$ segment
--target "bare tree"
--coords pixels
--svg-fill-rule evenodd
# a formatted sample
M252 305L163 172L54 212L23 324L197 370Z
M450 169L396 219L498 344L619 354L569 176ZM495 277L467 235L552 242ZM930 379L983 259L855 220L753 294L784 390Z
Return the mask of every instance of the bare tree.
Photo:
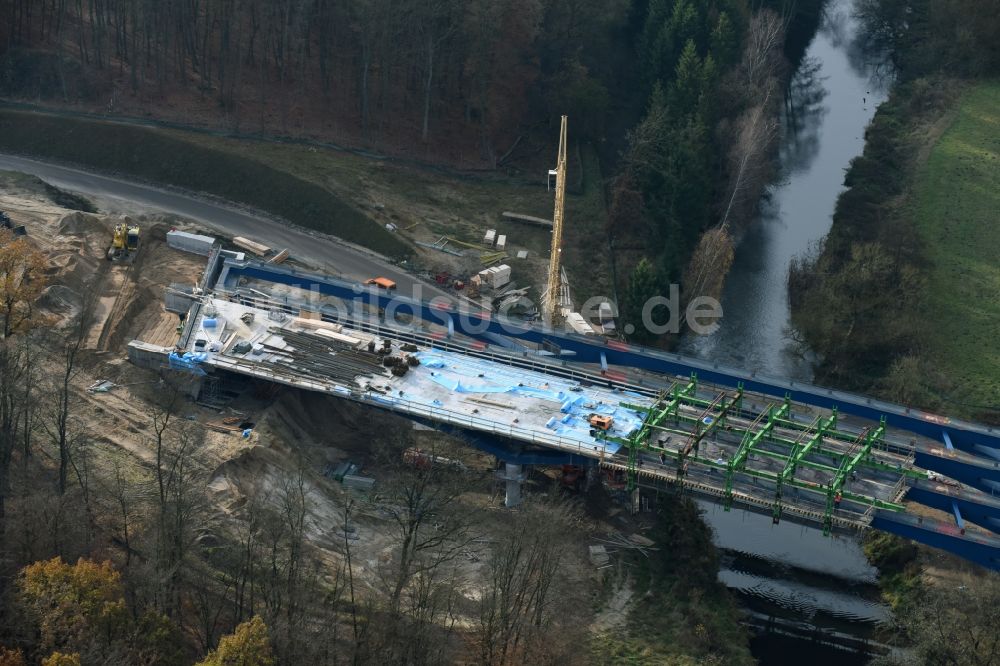
M497 534L489 560L484 590L480 601L478 634L481 662L493 666L524 663L529 653L548 633L547 629L553 620L552 588L563 560L565 544L560 541L560 535L565 533L566 514L563 508L557 505L528 506L519 514L512 516L510 523Z
M748 26L745 46L739 68L741 82L749 99L770 89L771 81L782 65L782 50L784 42L785 24L776 13L768 9L764 9L754 14Z
M179 391L169 386L160 402L151 407L152 443L155 449L155 465L153 470L157 491L153 510L154 544L152 561L153 569L153 596L156 607L170 618L179 617L185 563L203 526L202 516L205 508L204 485L204 473L193 456L203 440L204 433L194 425L184 422L178 426L171 426L175 412L180 403Z
M399 614L402 593L413 578L450 562L459 556L475 538L470 522L471 516L459 500L468 485L467 473L453 467L434 463L411 465L398 456L390 462L391 476L383 485L384 490L378 497L382 512L388 516L392 526L397 550L384 579L388 593L390 614ZM428 459L434 460L435 454L431 452Z
M8 503L12 495L12 476L15 448L19 442L30 451L30 433L21 430L25 420L25 411L30 408L26 400L28 393L26 389L31 359L35 353L33 349L34 341L30 335L21 335L16 337L0 338L0 599L5 594L11 572L8 568L13 562L11 556L12 545L8 537ZM28 464L26 455L23 464Z
M57 450L59 469L57 489L60 496L66 493L70 466L71 442L71 416L73 397L72 383L78 373L78 359L94 319L94 311L99 294L98 290L91 290L85 297L80 310L67 328L54 334L50 352L59 367L51 393L56 398L48 402L53 406L48 420L43 421L43 426Z
M132 485L127 481L121 460L114 460L113 465L114 476L110 496L115 506L113 510L119 521L117 529L117 534L114 538L118 541L125 552L125 565L126 571L131 564L134 551L132 543L133 525L134 520L133 509Z

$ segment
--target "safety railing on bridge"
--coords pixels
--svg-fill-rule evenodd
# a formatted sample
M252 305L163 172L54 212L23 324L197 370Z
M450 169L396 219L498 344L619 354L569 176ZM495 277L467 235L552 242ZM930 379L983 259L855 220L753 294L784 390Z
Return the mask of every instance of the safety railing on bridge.
M639 479L654 479L668 485L680 483L682 487L702 495L720 499L726 497L728 492L723 488L714 486L692 479L690 475L684 475L678 480L675 474L664 471L640 467L637 471ZM832 527L851 530L857 530L869 527L876 510L875 506L867 506L865 511L854 518L835 514L830 518ZM771 514L775 501L773 496L756 496L734 488L730 494L735 503L758 508L763 513ZM783 511L816 523L818 528L822 526L827 517L824 512L793 504L783 504ZM602 459L600 465L606 468L627 473L629 469L625 462L616 460Z
M292 372L284 372L269 364L216 355L206 360L206 364L289 385L332 394L358 402L428 419L516 440L526 443L535 444L593 458L599 458L606 453L606 446L599 443L588 444L577 439L564 437L510 424L502 424L493 420L409 400L403 397L390 396L364 390L359 387L348 387L330 382L317 381L302 377Z

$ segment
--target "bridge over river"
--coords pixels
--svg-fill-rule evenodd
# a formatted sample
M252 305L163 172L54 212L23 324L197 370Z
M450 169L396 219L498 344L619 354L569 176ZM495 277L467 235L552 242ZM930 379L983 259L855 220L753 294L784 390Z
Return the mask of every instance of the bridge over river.
M153 367L166 366L198 376L207 392L225 375L241 375L317 391L400 414L443 430L457 432L507 463L508 502L517 502L524 464L573 464L600 471L605 482L629 492L637 503L641 488L678 487L723 505L768 514L774 522L793 521L825 532L880 529L945 549L988 567L1000 569L1000 500L992 495L1000 486L1000 431L820 387L754 375L608 339L573 334L509 320L444 299L421 300L378 291L335 278L238 258L231 253L214 251L199 290L187 297L168 293L168 307L187 315L177 348L162 348L134 340L128 349L133 362ZM595 415L609 427L594 427Z

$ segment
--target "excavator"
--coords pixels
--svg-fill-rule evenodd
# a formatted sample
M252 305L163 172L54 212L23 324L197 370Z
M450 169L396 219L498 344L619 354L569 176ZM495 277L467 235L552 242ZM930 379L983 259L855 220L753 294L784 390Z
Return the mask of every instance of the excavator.
M140 234L140 228L141 227L123 222L114 226L112 242L107 254L108 260L115 260L128 258L130 254L138 251Z

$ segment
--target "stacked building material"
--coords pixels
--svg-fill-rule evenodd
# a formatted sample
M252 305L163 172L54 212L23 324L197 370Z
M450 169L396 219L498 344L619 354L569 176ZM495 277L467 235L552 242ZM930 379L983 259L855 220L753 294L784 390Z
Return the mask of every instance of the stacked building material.
M317 379L333 381L344 384L352 384L357 376L372 375L384 375L380 355L356 349L354 345L341 340L306 332L298 332L272 327L269 332L282 337L287 346L283 347L265 345L267 352L274 355L273 365L282 366L299 374Z

